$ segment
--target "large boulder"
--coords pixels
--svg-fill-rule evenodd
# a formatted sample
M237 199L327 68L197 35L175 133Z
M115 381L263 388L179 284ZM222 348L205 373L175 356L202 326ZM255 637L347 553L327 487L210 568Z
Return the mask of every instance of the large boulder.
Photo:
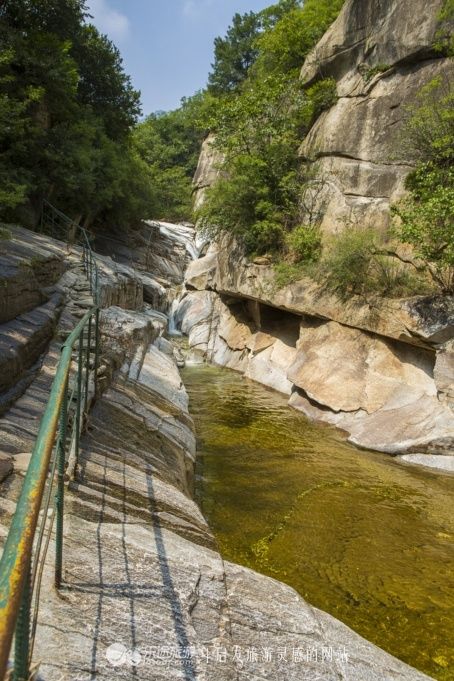
M344 325L364 330L391 339L403 341L411 345L436 348L454 335L454 298L450 296L421 296L405 299L376 298L369 300L356 296L350 296L348 300L341 300L322 285L307 277L302 277L299 281L280 288L276 285L274 266L250 263L239 246L231 238L223 238L216 249L212 246L210 253L192 263L187 272L185 282L187 288L197 290L201 294L190 299L192 308L195 299L205 299L213 290L226 297L237 297L259 304L263 304L297 315L305 315L325 320L332 320Z
M432 376L433 368L433 355L425 351L407 348L403 345L393 345L369 334L340 325L334 322L323 324L303 324L295 361L289 369L288 376L292 383L303 390L311 400L330 408L334 412L351 412L362 410L369 414L376 412L391 400L395 401L413 402L426 395L436 398L437 390Z
M302 69L301 78L307 83L321 77L333 76L338 82L341 96L347 96L364 88L364 79L362 74L379 63L382 67L408 63L415 63L436 55L433 45L436 32L440 26L439 13L443 5L443 0L432 0L429 4L424 0L384 0L380 3L373 0L347 0L338 17L308 56Z

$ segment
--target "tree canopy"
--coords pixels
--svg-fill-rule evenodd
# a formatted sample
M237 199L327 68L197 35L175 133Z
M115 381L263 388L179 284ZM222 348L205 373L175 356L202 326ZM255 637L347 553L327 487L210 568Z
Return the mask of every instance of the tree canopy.
M21 206L38 206L42 197L48 198L73 215L83 214L87 222L107 220L115 211L115 218L134 220L150 208L151 184L147 181L148 169L133 148L131 132L140 112L140 96L124 71L120 54L113 44L90 23L84 0L4 0L0 8L0 210L3 217L13 217Z
M259 13L255 19L254 55L241 82L218 93L217 105L211 109L210 129L216 133L216 143L225 159L222 176L207 193L207 198L198 215L201 224L208 232L227 231L241 239L248 253L262 253L283 250L287 245L298 244L298 252L312 258L311 249L318 252L319 247L312 224L301 225L301 206L307 172L298 157L298 149L302 139L322 110L332 105L336 99L336 84L332 79L322 80L307 90L298 78L305 57L339 12L344 0L306 0L304 4L290 0L284 0ZM213 74L223 72L232 62L223 55L223 59L215 59ZM224 40L233 48L241 44L234 40L237 24L233 23ZM298 239L288 238L289 233L299 228ZM307 227L307 244L303 245L304 227Z

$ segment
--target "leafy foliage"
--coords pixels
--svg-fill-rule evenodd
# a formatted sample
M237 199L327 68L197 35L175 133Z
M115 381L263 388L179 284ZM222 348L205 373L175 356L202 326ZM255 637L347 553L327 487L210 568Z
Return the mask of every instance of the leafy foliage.
M260 40L261 36L267 36L279 21L289 13L300 8L302 3L298 0L281 0L276 4L272 5L257 13L251 12L241 15L237 13L233 16L232 24L228 29L225 37L217 37L214 42L214 61L208 81L208 91L218 97L238 91L240 87L246 80L253 65L263 52Z
M320 231L317 225L299 225L290 232L285 239L290 252L291 258L294 263L317 261L320 257L322 244Z
M408 137L407 141L419 162L415 170L407 178L406 186L410 194L392 209L398 218L395 231L402 240L412 245L417 255L425 261L428 270L435 281L442 290L450 292L454 289L454 109L454 92L450 83L437 78L430 82L421 92L417 105L411 110L407 128Z
M301 214L306 183L305 172L298 157L299 144L320 113L336 101L336 87L333 79L325 79L304 90L299 78L299 70L307 53L315 44L339 11L343 1L308 0L303 4L289 0L272 6L260 14L259 28L254 43L257 53L242 83L237 83L233 95L219 98L217 106L212 109L209 127L215 131L216 143L225 159L222 178L207 193L207 198L198 215L203 227L212 234L225 231L233 234L243 242L248 253L273 252L290 249L292 258L304 257L302 238L311 236L315 244L315 231L300 232L294 239L295 248L289 247L288 232L304 223ZM311 257L319 250L314 246Z
M427 292L428 284L424 277L412 272L409 267L400 261L375 230L355 227L347 228L332 239L329 249L323 258L318 269L317 276L328 289L338 294L342 299L346 299L353 295L368 299L372 295L377 295L391 297L402 297L413 294Z
M147 165L153 192L153 215L170 220L188 219L192 212L192 179L197 166L201 143L208 131L206 122L210 117L215 100L207 91L183 100L180 108L172 112L152 114L143 122L138 125L134 133L134 144L141 159Z
M37 208L43 195L77 217L83 213L87 225L95 220L105 222L121 216L133 221L146 212L150 201L149 183L146 179L148 171L132 148L131 130L140 111L139 98L123 68L119 52L109 40L86 22L87 15L84 0L5 0L0 7L0 213L12 219L15 211L25 204L34 204Z
M287 3L276 22L258 38L257 45L259 52L256 67L261 73L268 72L276 72L285 73L299 71L309 51L313 48L340 11L344 0L305 0L304 4L299 2ZM274 6L274 11L280 6Z
M444 0L443 4L438 17L440 24L440 26L436 34L435 49L446 56L454 56L454 34L452 30L452 24L454 20L454 0Z
M236 13L225 37L216 37L214 44L214 51L215 59L209 79L209 88L211 92L218 95L234 91L246 79L248 72L258 55L258 51L255 43L261 27L260 15L252 12L241 15Z

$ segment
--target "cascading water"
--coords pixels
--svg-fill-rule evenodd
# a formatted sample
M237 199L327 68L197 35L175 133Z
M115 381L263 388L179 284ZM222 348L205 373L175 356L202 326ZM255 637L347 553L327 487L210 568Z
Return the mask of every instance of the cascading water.
M177 328L177 324L176 315L179 305L179 295L172 301L168 315L168 335L172 337L181 337L182 335L181 331Z
M159 229L162 236L166 236L175 243L183 245L192 261L199 257L201 245L194 228L187 225L170 223L159 221L146 221L147 224L159 226Z
M197 234L194 228L185 224L176 224L160 221L147 221L147 224L157 226L162 237L166 237L172 242L177 245L183 246L190 260L194 260L198 259L202 248L206 243L206 239ZM168 325L167 332L170 337L181 337L183 333L178 329L177 318L177 312L181 298L182 292L180 288L172 287L167 291L168 309L167 317L168 319Z

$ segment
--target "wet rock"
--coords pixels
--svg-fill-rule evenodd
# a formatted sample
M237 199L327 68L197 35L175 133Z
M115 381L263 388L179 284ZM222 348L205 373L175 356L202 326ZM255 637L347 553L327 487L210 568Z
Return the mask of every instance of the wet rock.
M289 368L294 361L296 354L296 349L289 346L278 339L275 339L273 344L259 353L250 357L245 374L249 378L281 392L290 395L293 386L291 382L287 377Z
M425 466L454 473L454 456L450 455L438 455L416 454L406 454L399 457L402 460L412 464Z

